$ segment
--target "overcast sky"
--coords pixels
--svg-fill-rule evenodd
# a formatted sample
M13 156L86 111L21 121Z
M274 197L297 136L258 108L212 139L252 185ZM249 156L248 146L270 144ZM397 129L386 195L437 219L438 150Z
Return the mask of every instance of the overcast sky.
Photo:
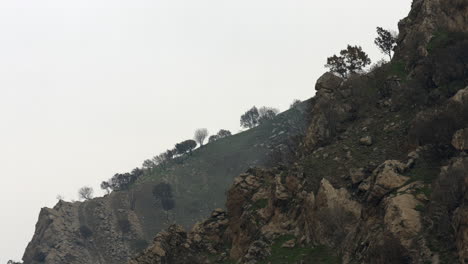
M295 98L303 100L313 96L315 80L325 71L323 66L327 57L350 44L362 45L374 61L383 57L373 45L376 26L397 30L397 21L408 14L411 0L399 0L318 1L306 0L142 0L1 0L0 5L0 168L2 189L0 193L0 264L11 258L19 260L34 231L35 224L41 207L55 205L58 193L68 200L77 198L76 192L81 186L89 185L97 189L100 182L119 172L126 172L182 140L191 138L196 128L207 127L213 133L221 128L239 131L239 116L251 106L272 106L285 110Z

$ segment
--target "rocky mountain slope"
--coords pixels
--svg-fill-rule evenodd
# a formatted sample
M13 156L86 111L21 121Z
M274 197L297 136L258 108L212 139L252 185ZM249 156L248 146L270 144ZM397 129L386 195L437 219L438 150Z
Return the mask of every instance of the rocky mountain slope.
M327 72L318 80L316 86L317 93L310 103L310 124L294 162L268 168L251 169L237 177L228 193L227 210L219 209L213 211L210 217L198 223L188 232L176 224L157 235L147 249L132 260L130 264L171 263L360 263L468 263L468 158L465 152L468 148L468 0L414 0L409 16L400 22L400 34L396 54L391 62L366 74L350 77L347 81Z
M175 222L188 228L217 207L223 207L226 200L226 192L236 176L253 166L264 166L287 158L287 150L293 143L291 139L305 131L306 102L296 107L278 115L274 119L247 131L215 141L195 150L192 154L172 160L169 164L146 170L137 182L127 190L113 192L103 197L83 202L69 202L61 201L53 208L43 208L39 216L35 233L24 254L24 263L48 263L53 264L64 263L71 264L78 263L111 264L126 263L132 256L146 248L158 232ZM152 191L155 185L162 182L171 184L174 194L175 208L166 213L159 202L155 200Z

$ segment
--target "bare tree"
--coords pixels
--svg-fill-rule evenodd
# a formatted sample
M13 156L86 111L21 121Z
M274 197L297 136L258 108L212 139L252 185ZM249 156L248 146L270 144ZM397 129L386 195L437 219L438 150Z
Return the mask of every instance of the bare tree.
M93 192L94 194L93 188L87 186L83 186L85 187L80 188L78 192L79 199L89 200L93 198Z
M208 135L208 130L205 128L200 128L195 131L194 137L195 141L196 141L201 145L199 146L203 146L203 144Z

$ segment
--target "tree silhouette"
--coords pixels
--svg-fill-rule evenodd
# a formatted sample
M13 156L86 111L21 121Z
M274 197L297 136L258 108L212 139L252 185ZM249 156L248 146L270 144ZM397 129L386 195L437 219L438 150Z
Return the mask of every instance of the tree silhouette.
M381 51L383 53L389 56L390 60L392 59L392 52L393 52L396 45L396 42L397 38L396 34L384 29L380 27L377 27L377 32L378 36L374 41L374 42L378 47Z

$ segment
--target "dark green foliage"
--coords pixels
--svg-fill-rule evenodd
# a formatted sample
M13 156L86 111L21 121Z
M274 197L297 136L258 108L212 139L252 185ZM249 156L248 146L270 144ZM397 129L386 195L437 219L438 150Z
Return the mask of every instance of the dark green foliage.
M408 76L408 71L406 70L405 63L402 61L394 60L396 61L392 61L389 65L389 70L388 75L391 76L396 76L402 79L402 80L406 80Z
M254 105L253 107L242 115L240 119L240 123L241 127L248 128L252 128L258 125L259 114L258 110Z
M260 124L263 124L268 121L273 119L279 112L279 110L271 107L265 107L265 106L258 109L254 106L249 110L245 113L245 114L241 116L240 122L242 127L247 128L252 128Z
M324 246L317 246L313 248L307 247L301 247L297 246L293 248L283 248L282 246L285 242L296 238L291 235L284 235L277 238L271 248L271 256L264 260L259 262L261 264L272 264L295 263L301 263L300 261L304 261L302 263L327 264L341 264L341 259L336 254L333 250Z
M107 181L108 182L104 181L101 183L101 188L105 190L111 189L112 190L116 191L127 190L139 177L143 175L143 170L139 168L135 168L131 173L127 173L121 174L118 173L114 175L111 179Z
M346 78L348 74L348 70L346 67L345 58L342 56L341 56L334 55L328 58L327 59L327 63L325 66L325 67L330 69L330 71L339 75L344 78Z
M220 139L223 138L230 136L232 136L232 134L229 130L221 129L220 129L216 135L214 135L210 136L209 141L210 143Z
M161 202L161 207L162 205L163 210L167 211L172 210L175 206L175 201L173 197L171 184L166 183L160 183L155 186L154 187L152 192L153 196L156 200Z
M259 111L259 115L258 122L259 124L263 124L268 121L273 119L279 112L279 110L274 108L263 106L265 107L261 107L258 111Z
M378 36L374 41L374 42L378 47L381 51L383 53L389 56L390 60L392 59L392 53L396 45L397 36L391 33L391 32L380 27L377 27L377 32Z
M360 71L365 67L371 63L371 61L367 54L364 52L360 46L354 46L348 45L347 49L340 51L340 56L335 55L331 57L327 58L327 63L325 67L329 68L331 72L333 72L343 77L343 78L347 78L351 74L356 73Z
M385 234L381 244L371 245L368 256L368 262L375 264L408 264L413 263L406 249L400 244L399 240L392 235L393 234Z
M414 120L408 133L410 141L411 142L416 145L434 144L449 145L453 135L458 129L465 128L468 123L468 107L455 103L449 103L443 107L422 113Z
M154 187L152 192L155 199L158 200L165 198L172 198L172 188L170 184L166 183L160 183L155 186Z
M183 155L189 153L191 154L193 149L197 146L197 145L196 141L192 140L186 140L184 141L179 143L175 145L175 149L177 154L179 155Z
M80 233L83 238L87 239L93 235L93 233L91 229L87 226L85 225L81 225L79 229Z
M172 198L162 198L161 201L161 205L164 211L168 211L173 209L175 206L175 200Z

